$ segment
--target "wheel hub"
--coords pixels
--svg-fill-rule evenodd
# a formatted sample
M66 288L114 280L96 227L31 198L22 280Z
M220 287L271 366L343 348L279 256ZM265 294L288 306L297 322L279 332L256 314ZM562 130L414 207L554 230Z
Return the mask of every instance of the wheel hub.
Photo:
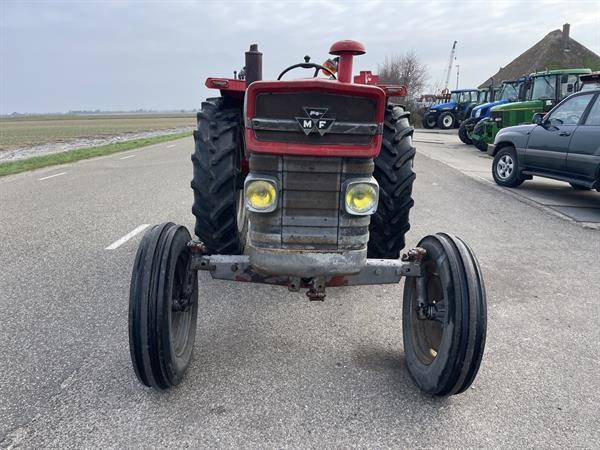
M499 159L496 170L497 174L500 178L504 180L509 178L512 174L514 167L514 162L510 155L504 155Z

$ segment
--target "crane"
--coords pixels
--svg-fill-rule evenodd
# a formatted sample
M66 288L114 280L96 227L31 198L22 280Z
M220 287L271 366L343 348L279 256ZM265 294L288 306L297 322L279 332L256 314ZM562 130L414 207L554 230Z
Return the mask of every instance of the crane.
M456 39L453 43L452 48L450 54L448 65L446 72L444 87L442 93L445 94L448 92L448 87L452 66L453 60L454 60L457 43Z

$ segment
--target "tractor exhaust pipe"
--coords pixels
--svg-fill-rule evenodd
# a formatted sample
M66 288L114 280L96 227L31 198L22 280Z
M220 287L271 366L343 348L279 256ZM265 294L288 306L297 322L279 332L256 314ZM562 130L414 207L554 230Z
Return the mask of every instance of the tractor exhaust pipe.
M258 44L251 44L249 51L245 52L245 76L246 86L249 86L252 82L262 80L262 53L258 51Z

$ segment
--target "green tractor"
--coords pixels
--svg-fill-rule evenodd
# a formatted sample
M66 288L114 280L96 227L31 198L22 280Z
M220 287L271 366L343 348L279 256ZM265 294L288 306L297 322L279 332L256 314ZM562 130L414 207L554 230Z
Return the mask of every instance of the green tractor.
M530 85L525 86L525 101L503 104L492 108L490 117L480 120L469 135L472 142L479 150L486 151L488 144L493 143L497 132L502 128L527 123L531 123L533 114L547 112L565 97L578 91L581 75L590 74L592 70L585 68L565 69L537 72L530 75L531 80Z
M470 118L462 122L459 128L458 135L460 140L467 145L472 145L473 143L470 137L476 124L483 119L491 116L491 108L511 102L522 101L526 99L526 93L527 89L530 84L528 77L522 77L515 80L504 80L500 86L489 87L490 97L488 101L478 105L472 110Z

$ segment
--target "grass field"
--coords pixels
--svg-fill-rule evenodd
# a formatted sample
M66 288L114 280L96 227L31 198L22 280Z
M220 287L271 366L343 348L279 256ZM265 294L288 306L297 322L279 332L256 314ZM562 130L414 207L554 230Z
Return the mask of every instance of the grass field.
M0 163L0 177L49 166L74 162L79 160L102 156L168 141L183 138L191 135L191 131L151 137L149 138L137 139L94 147L78 149L66 152L43 155L21 160L11 161Z
M156 131L196 125L195 113L187 114L134 114L112 115L88 115L24 116L13 118L0 118L0 151L21 147L66 141L71 139L118 135L131 132Z

